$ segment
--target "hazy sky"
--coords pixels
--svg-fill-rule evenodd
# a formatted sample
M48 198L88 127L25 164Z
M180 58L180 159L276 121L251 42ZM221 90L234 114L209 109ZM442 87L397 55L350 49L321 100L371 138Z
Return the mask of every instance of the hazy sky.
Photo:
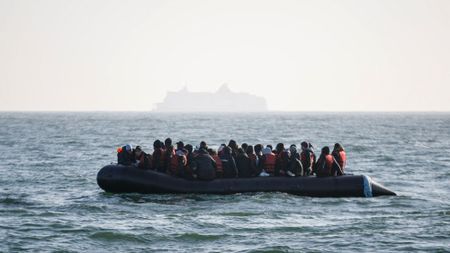
M0 110L151 110L156 102L161 102L167 90L180 90L186 83L191 91L214 91L225 81L233 91L249 92L266 98L270 109L295 111L304 110L379 110L383 111L422 110L450 111L450 0L408 0L340 1L336 0L284 1L280 0L266 1L227 0L219 1L94 1L70 1L52 0L44 1L0 0Z

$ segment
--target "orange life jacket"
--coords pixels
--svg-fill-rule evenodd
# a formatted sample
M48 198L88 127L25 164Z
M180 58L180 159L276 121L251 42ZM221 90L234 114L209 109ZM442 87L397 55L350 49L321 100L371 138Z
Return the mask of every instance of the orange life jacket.
M314 167L314 156L312 152L310 151L302 151L300 157L300 159L302 163L302 165L305 165L308 159L308 158L306 154L308 153L309 155L309 163L311 168Z
M214 155L213 158L215 161L217 166L216 171L216 172L223 173L223 165L221 160L219 156L218 155Z
M270 154L266 154L264 155L265 157L264 168L267 173L272 174L274 173L275 169L276 160L277 156L275 154L271 153Z
M331 170L333 165L334 159L332 155L326 155L325 158L325 160L327 168L328 170L329 168L330 172L331 174Z
M344 170L344 168L346 164L346 155L345 150L344 152L343 150L339 152L339 157L338 162L342 170Z

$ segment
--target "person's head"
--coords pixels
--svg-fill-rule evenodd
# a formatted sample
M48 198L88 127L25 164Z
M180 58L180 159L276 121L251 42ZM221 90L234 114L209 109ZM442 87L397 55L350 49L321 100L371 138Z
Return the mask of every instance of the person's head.
M218 155L217 154L217 153L214 149L210 148L208 148L208 153L212 156Z
M199 148L202 149L203 148L204 149L208 149L207 145L205 141L201 141L200 144Z
M273 150L273 146L269 144L270 145L266 145L266 148L268 148L272 151Z
M164 143L166 147L167 148L172 145L172 141L171 138L166 138L164 142Z
M272 149L269 147L267 147L263 149L262 150L263 155L268 155L272 153Z
M321 153L323 155L329 155L330 153L330 148L327 146L326 146L322 148Z
M168 147L167 145L167 150L169 153L173 151L174 150L174 146L173 145L169 145Z
M301 148L303 149L307 149L309 145L308 144L306 141L303 141L301 144Z
M176 143L177 147L177 150L182 150L184 147L184 143L181 141L180 141Z
M186 146L185 144L185 149L189 152L187 153L192 153L193 151L193 146L191 144L187 144Z
M243 149L242 148L238 148L237 153L239 155L243 155L245 153Z
M256 144L254 147L255 154L256 153L258 153L262 151L262 144Z
M154 149L158 149L162 147L162 144L160 140L158 139L154 141L153 145Z
M246 148L246 152L249 156L250 155L254 153L254 149L252 145L248 145L247 150Z
M208 151L204 148L200 148L198 151L199 154L208 154Z
M135 155L136 157L140 157L142 153L142 150L140 146L136 146L135 150L134 148Z
M293 154L297 152L297 148L295 144L294 144L290 145L290 146L289 150L291 154Z
M243 143L242 142L241 147L245 152L248 146L248 144L247 143Z
M344 151L344 150L341 144L337 143L335 143L333 151L340 152L340 151Z
M286 148L284 148L284 144L283 143L279 143L276 145L276 149L277 153L279 153L284 152L282 151Z
M232 148L233 149L237 149L237 142L235 140L231 139L229 142L228 146Z
M126 144L125 146L125 150L128 154L132 154L133 150L133 148L131 144Z

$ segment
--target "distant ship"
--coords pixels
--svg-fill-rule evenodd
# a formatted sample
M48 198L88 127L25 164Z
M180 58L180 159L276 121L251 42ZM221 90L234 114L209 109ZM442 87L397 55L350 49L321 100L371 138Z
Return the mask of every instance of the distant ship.
M177 92L168 92L163 102L161 103L157 103L154 111L159 112L266 112L268 109L265 98L252 95L248 93L240 93L231 91L227 84L223 84L215 93L207 92L191 92L185 87Z

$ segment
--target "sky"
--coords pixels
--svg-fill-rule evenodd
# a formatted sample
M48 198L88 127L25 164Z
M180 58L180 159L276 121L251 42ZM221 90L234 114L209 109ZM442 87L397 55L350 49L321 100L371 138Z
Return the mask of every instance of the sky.
M450 1L446 0L239 0L148 1L84 0L0 0L0 111L42 110L49 111L149 111L163 100L167 91L177 91L187 85L191 91L214 91L226 82L233 91L246 92L267 98L269 109L279 111L450 111Z

